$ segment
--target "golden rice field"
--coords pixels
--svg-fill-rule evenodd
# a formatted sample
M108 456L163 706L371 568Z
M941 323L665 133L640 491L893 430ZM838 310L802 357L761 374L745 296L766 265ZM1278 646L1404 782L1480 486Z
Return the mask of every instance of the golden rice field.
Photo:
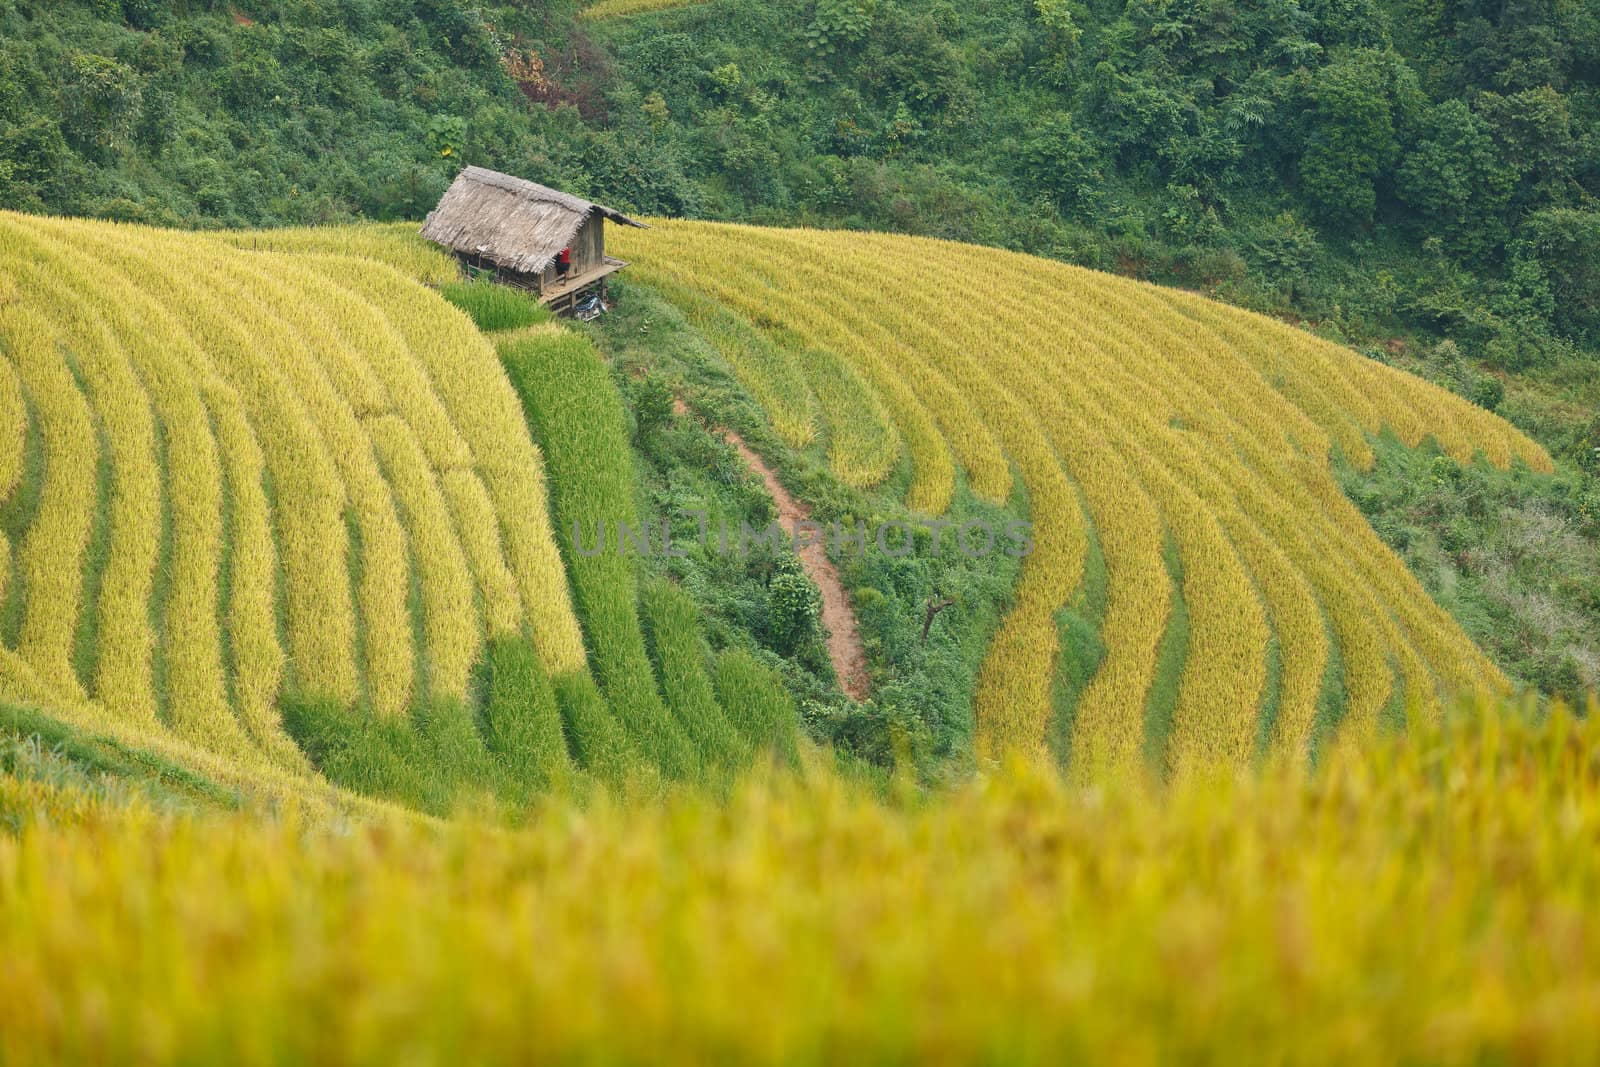
M0 214L0 498L23 531L0 560L0 699L38 705L100 730L172 744L188 761L210 755L260 774L303 775L306 764L281 727L279 701L286 693L332 701L395 720L427 700L466 702L470 670L493 638L527 633L551 677L583 669L586 654L548 515L542 459L490 341L423 283L454 270L446 258L390 228L351 228L317 244L307 232L211 237L97 223Z
M524 831L385 820L335 830L289 813L176 816L62 787L45 776L0 781L0 1062L29 1064L693 1062L806 1063L1593 1063L1600 1053L1600 716L1538 724L1493 708L1361 748L1342 747L1311 772L1283 765L1258 774L1194 775L1154 794L1133 780L1088 790L1019 763L932 800L883 801L828 774L748 781L724 801L693 793L635 803L549 801Z
M705 0L598 0L584 8L580 16L587 21L601 21L689 6L705 2Z
M606 557L564 567L550 515L635 505L621 394L587 339L543 324L508 330L494 343L432 288L455 269L402 226L202 235L0 213L0 800L0 1064L699 1062L1589 1063L1600 1055L1600 709L1542 714L1493 694L1507 683L1377 539L1331 477L1335 454L1370 463L1369 435L1386 427L1413 444L1431 435L1456 459L1551 466L1540 449L1489 413L1308 334L1192 296L1011 254L910 238L669 223L612 242L724 359L788 445L819 445L841 482L869 488L908 471L907 504L938 516L962 489L1027 510L1036 542L978 680L979 771L927 793L907 773L869 785L794 737L795 704L754 655L705 643L691 596ZM455 754L467 775L511 767L539 786L512 821L496 803L446 821L360 799L323 781L285 730L285 704L302 697L394 724L424 707L463 710L486 663L485 749ZM1095 570L1105 572L1104 659L1072 709L1070 776L1042 758L1060 650L1056 620ZM1164 775L1095 773L1140 766L1148 704L1169 646L1180 658ZM628 775L628 761L675 737L680 779ZM1328 693L1338 695L1338 736L1306 759ZM589 771L616 761L615 790L571 773L562 744ZM56 717L59 752L26 739ZM1378 729L1398 707L1410 729Z
M961 478L982 498L1002 502L1021 486L1036 542L981 673L976 705L978 747L988 756L1043 746L1059 647L1055 616L1080 590L1091 541L1103 552L1108 596L1101 634L1107 656L1077 702L1071 725L1071 759L1085 769L1137 764L1145 738L1144 710L1169 622L1183 615L1185 652L1164 760L1170 770L1201 763L1248 764L1265 728L1271 755L1303 758L1330 677L1340 682L1339 731L1351 739L1371 738L1386 713L1433 722L1452 693L1506 690L1506 679L1432 600L1340 492L1330 469L1336 450L1358 465L1373 462L1368 437L1387 427L1410 444L1431 436L1456 460L1551 469L1550 456L1506 422L1444 390L1275 321L1191 295L1018 254L913 237L662 221L649 230L613 233L613 252L633 262L630 274L672 300L722 355L789 445L823 442L836 477L852 486L876 485L909 460L908 505L931 516L945 511ZM1175 544L1182 580L1171 579L1162 553ZM1275 685L1268 667L1271 646L1282 664Z

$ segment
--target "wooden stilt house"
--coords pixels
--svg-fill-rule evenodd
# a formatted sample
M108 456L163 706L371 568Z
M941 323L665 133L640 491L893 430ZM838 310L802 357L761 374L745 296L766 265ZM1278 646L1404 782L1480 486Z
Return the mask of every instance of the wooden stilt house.
M647 228L617 211L526 180L477 167L467 167L449 188L422 228L422 236L453 251L469 268L492 273L496 281L536 292L541 303L557 311L570 310L580 295L605 284L606 279L627 264L605 254L605 221Z

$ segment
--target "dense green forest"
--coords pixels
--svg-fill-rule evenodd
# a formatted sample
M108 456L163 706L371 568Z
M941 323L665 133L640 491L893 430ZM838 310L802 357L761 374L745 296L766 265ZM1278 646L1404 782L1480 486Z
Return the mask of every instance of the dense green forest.
M1191 288L1293 319L1458 390L1534 432L1563 462L1559 478L1535 483L1436 471L1424 479L1392 449L1371 475L1350 474L1351 492L1478 637L1521 677L1562 693L1600 682L1600 579L1593 575L1600 506L1600 0L768 0L717 0L623 20L582 21L577 1L348 0L0 0L0 207L203 227L421 217L464 161L510 170L639 212L913 232L1014 248ZM1572 558L1537 559L1508 531L1553 527Z

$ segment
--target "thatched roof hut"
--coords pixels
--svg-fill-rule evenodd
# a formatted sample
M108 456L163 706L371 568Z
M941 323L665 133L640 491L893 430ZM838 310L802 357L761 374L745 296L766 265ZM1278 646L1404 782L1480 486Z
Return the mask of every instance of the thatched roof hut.
M422 236L451 250L475 267L494 269L498 279L540 292L548 301L594 284L626 264L604 255L604 220L645 229L644 225L616 211L530 181L477 167L467 167L449 188L422 228Z

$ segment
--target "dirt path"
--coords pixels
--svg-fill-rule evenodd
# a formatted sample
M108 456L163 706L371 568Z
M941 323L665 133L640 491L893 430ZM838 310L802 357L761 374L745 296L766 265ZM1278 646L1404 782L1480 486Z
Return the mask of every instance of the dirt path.
M842 688L854 701L864 701L869 694L869 673L856 618L835 566L827 557L825 544L820 541L805 545L798 554L804 570L820 591L822 599L822 620L828 631L827 645L829 656ZM773 500L783 529L791 532L797 523L811 520L810 507L792 496L761 457L735 431L715 425L707 427L732 445L752 471L760 476ZM680 415L690 415L691 411L681 399L674 399L674 410Z

